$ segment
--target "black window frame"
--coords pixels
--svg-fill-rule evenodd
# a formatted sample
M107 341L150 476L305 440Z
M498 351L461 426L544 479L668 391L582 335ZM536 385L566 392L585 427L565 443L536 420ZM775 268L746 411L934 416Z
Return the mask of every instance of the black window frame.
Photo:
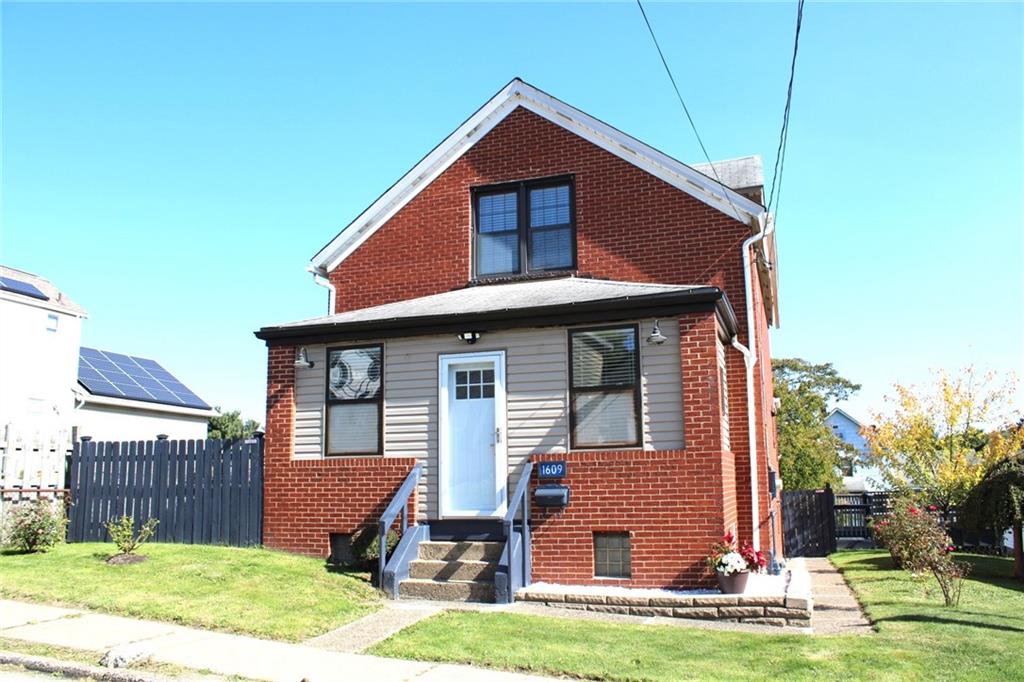
M370 344L335 346L326 348L325 361L325 399L323 437L323 450L325 458L350 457L383 456L384 404L385 378L385 348L383 343ZM378 396L374 398L348 399L341 399L333 397L330 388L330 360L332 352L361 349L379 349L381 366L380 390ZM377 403L378 411L377 447L375 451L359 452L347 452L331 453L330 448L329 436L330 424L330 410L333 405L346 404L363 404L366 403Z
M641 385L641 370L639 324L626 324L606 325L595 327L572 328L568 330L567 338L568 370L569 383L568 387L569 435L570 450L609 450L638 448L643 446L643 423ZM578 390L575 385L573 355L573 336L580 333L630 329L634 336L634 378L632 390L634 403L636 442L601 445L580 444L576 442L576 419L575 398L577 393L624 392L624 385L616 384L605 384Z
M594 569L593 574L595 579L620 580L632 580L632 538L630 533L626 531L595 531L592 535ZM625 549L617 548L620 553L625 552L625 561L620 560L618 564L626 569L626 574L613 575L609 572L605 573L600 572L599 552L603 551L598 547L598 538L613 538L617 540L625 540ZM604 548L604 552L609 552L610 548Z
M556 176L476 187L471 189L472 207L472 276L474 280L488 280L527 276L532 274L569 271L577 269L577 238L575 177L571 175ZM514 192L516 193L517 229L519 268L514 272L480 274L478 266L479 244L479 199L484 196ZM531 190L554 187L568 185L569 195L570 265L558 267L533 269L529 266L532 252L530 235L534 229L541 231L557 229L564 229L562 225L531 228L530 217L529 194Z

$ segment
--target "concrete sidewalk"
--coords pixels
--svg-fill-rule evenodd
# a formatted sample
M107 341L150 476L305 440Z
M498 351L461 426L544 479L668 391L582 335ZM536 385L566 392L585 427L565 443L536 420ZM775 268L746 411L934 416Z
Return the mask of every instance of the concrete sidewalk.
M457 665L428 663L381 658L367 655L330 651L299 644L291 644L149 621L100 614L79 610L4 600L0 600L0 637L91 651L108 651L115 648L145 651L151 660L224 675L233 675L274 682L325 681L370 682L415 680L419 682L523 682L545 678Z

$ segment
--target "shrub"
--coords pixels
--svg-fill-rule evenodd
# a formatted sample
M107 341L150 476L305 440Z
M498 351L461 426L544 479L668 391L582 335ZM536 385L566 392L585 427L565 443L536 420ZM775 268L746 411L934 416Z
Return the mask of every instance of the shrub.
M20 503L13 507L9 513L7 540L8 544L21 551L30 552L41 552L49 549L64 539L66 530L67 522L62 505L46 500L38 499L33 501Z
M379 535L375 527L369 526L358 532L352 539L352 552L358 564L363 567L371 567L379 560L380 548ZM390 554L398 544L400 537L396 530L389 530L387 537L387 553Z
M118 548L120 555L130 555L152 536L159 521L153 517L143 523L138 533L134 533L134 517L125 515L115 519L108 520L105 526L112 540Z
M880 543L888 549L896 566L918 574L931 573L940 585L946 606L954 606L958 604L963 581L967 574L969 566L954 560L952 554L955 549L938 512L934 505L923 508L912 500L905 499L897 501L889 517L872 524L873 532Z

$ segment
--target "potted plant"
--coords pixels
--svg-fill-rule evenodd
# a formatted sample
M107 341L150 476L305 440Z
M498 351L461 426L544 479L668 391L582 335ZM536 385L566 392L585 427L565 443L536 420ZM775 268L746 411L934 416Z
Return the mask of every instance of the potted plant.
M767 561L763 553L755 549L747 543L736 549L734 536L730 531L718 542L712 545L712 549L707 559L708 566L715 574L721 591L726 594L739 594L744 593L750 572L759 572L766 566Z

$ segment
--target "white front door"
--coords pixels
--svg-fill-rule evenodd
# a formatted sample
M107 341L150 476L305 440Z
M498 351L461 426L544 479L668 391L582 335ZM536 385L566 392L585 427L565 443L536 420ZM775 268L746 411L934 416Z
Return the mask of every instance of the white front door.
M507 476L505 424L505 379L503 350L440 356L439 368L439 492L441 516L449 518L468 517L499 517L505 513Z

